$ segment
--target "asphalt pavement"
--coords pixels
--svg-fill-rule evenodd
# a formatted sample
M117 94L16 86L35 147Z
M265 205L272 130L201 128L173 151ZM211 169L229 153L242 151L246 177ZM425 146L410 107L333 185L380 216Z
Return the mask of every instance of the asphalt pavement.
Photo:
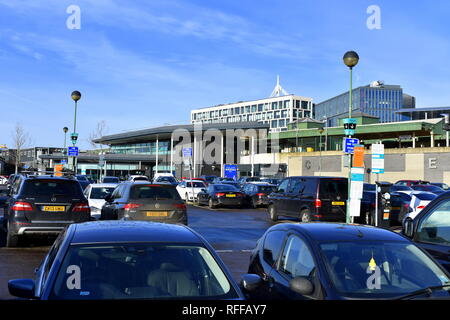
M257 241L269 227L275 224L268 219L267 209L244 209L222 208L211 210L206 207L188 206L188 212L189 226L204 237L216 250L230 270L234 278L239 281L241 275L246 273L251 249L255 247ZM23 241L22 246L18 248L5 248L6 235L0 230L0 299L11 299L7 287L8 280L20 278L34 278L34 271L42 261L51 246L54 239L43 239ZM3 215L2 208L0 210L0 225Z

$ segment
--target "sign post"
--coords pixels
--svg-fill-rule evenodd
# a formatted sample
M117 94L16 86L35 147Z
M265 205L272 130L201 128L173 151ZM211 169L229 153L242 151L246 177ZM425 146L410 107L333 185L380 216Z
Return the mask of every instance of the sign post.
M380 173L384 173L384 144L373 144L372 147L372 173L376 173L377 175L376 181L377 183L379 179L379 175ZM379 188L377 184L376 182L376 184L375 205L375 226L378 226L378 198Z
M195 198L193 183L192 168L192 157L193 153L192 148L184 148L182 149L183 157L184 164L189 166L189 171L191 187L192 197L192 202L194 202ZM187 203L189 200L189 195L186 200Z

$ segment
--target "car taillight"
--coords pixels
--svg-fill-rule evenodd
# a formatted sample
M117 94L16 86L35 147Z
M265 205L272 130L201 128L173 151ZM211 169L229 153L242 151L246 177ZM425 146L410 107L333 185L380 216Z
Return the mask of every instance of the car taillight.
M90 208L88 204L86 203L79 203L75 204L72 210L72 212L90 212Z
M217 198L218 197L225 196L225 193L216 193Z
M31 211L33 210L31 204L27 202L16 202L12 208L13 211Z
M124 207L124 210L128 211L132 209L135 209L142 206L141 204L128 203L128 205L127 203Z
M257 193L256 195L259 197L265 196L265 194L263 193Z
M423 205L419 206L418 205L417 209L422 209L426 207Z
M184 204L174 204L174 206L176 209L185 210L186 210L186 205Z
M319 208L323 205L322 204L320 199L315 199L315 208Z

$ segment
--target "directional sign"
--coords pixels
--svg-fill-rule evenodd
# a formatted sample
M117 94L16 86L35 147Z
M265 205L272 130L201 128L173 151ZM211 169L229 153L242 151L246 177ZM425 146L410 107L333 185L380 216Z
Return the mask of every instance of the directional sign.
M192 148L184 148L182 149L183 157L192 157Z
M359 144L359 139L349 138L345 138L344 141L344 153L351 154L355 153L354 152L354 146Z
M234 178L232 179L237 180L237 174L238 166L236 165L224 165L224 173L225 177L230 178Z
M373 144L372 147L372 173L384 173L384 145L382 144Z
M344 127L345 131L345 135L349 136L353 136L355 133L356 128L357 124L357 120L352 118L345 118L347 119L343 119Z
M79 151L78 147L68 147L68 156L75 157L77 157L79 153Z

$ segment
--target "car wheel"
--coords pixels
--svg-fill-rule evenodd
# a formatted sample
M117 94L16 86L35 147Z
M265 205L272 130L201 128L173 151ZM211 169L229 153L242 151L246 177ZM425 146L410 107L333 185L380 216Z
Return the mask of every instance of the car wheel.
M208 202L208 205L210 209L215 209L216 207L214 204L212 199L210 198Z
M278 220L278 216L274 205L272 205L274 204L270 205L268 210L269 210L270 219L275 222L276 221Z
M7 234L6 245L6 247L12 248L13 247L17 247L18 245L19 240L19 236L17 235L11 234L9 231Z
M301 222L306 223L308 223L312 221L311 214L311 212L307 209L305 209L300 212L300 218Z

